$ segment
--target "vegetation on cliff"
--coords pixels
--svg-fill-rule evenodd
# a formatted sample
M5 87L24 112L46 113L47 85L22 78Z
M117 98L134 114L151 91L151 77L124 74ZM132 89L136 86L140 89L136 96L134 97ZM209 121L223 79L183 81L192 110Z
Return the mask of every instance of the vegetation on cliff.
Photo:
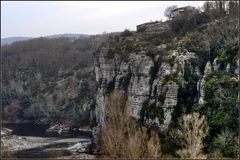
M203 7L202 11L191 14L186 14L169 20L165 22L152 22L152 27L149 23L149 28L141 29L136 32L131 32L126 30L121 34L111 38L109 41L109 50L107 58L112 59L119 57L123 62L128 62L130 55L145 55L150 57L155 65L151 67L149 84L150 88L149 98L143 103L140 118L140 122L151 130L162 125L166 119L165 113L164 102L166 97L165 92L161 93L157 93L157 88L152 87L153 83L158 78L158 69L164 63L168 64L164 67L173 69L178 70L172 74L167 74L162 82L162 87L171 82L176 83L179 88L177 96L177 105L173 107L171 122L169 130L173 130L180 133L174 137L170 132L159 131L161 143L161 153L174 156L180 156L183 158L196 157L200 158L212 157L216 158L223 157L237 157L239 153L238 149L239 145L237 142L238 136L238 132L237 128L239 121L237 113L237 89L238 81L236 73L237 68L238 36L238 30L237 7L240 3L231 1L227 3L221 1L217 2L206 2ZM177 57L168 57L175 51L184 55L190 55L189 52L194 52L196 56L183 64L176 64ZM197 132L202 133L194 136L189 134L195 144L195 156L187 142L190 137L185 137L187 140L180 136L181 129L190 133ZM193 128L192 124L183 126L182 122L188 118L185 117L192 117L188 120L199 120L199 128ZM209 75L205 75L204 70L207 63L213 64L214 71ZM204 104L199 104L200 90L204 88ZM200 86L200 82L204 76L205 82L204 86ZM155 32L157 28L151 29L159 23L159 31ZM177 140L178 138L183 140L182 142ZM127 85L124 90L127 92ZM175 65L181 65L176 68ZM150 121L154 123L145 123Z

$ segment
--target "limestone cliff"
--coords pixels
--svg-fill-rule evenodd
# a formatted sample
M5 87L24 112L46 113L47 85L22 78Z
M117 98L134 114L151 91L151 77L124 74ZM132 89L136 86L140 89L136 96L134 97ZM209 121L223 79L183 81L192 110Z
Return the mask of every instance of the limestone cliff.
M218 29L215 23L208 23L210 27L206 28L206 24L199 28L200 31L190 32L184 36L176 37L169 41L164 41L164 30L169 33L170 27L166 27L168 23L157 23L159 32L152 29L152 24L144 24L145 29L128 35L119 34L112 37L95 52L94 57L96 80L99 86L96 96L96 101L95 112L97 124L104 125L105 117L106 95L115 89L119 90L123 90L127 93L131 108L131 115L135 118L141 120L147 125L153 125L158 126L161 130L166 131L177 114L189 112L193 109L199 109L199 104L203 105L205 97L205 86L207 78L213 71L217 72L224 69L229 72L236 68L236 64L231 62L229 57L225 55L228 50L224 45L221 50L217 50L210 56L211 51L199 45L205 42L203 37L207 35L209 30L213 28L216 30L224 28L231 28L229 24ZM189 46L189 42L194 36L201 33L205 33L198 37L194 37L194 42ZM156 39L163 39L160 44L156 45ZM219 35L214 34L211 40L219 38ZM227 47L229 41L223 42ZM196 48L200 48L204 51L200 52ZM196 44L193 49L188 47ZM140 24L137 29L142 28ZM231 43L235 44L235 39ZM149 30L152 31L150 35Z
M127 92L132 110L131 115L137 119L144 118L147 123L155 123L163 129L167 129L171 121L171 115L173 108L177 103L178 91L179 87L184 85L186 83L183 76L185 70L186 64L190 64L191 60L196 58L195 54L187 51L183 52L175 50L168 51L168 53L164 56L157 54L153 56L146 55L146 51L141 51L137 53L131 53L128 58L128 62L121 61L116 53L112 59L107 57L109 48L105 45L95 53L95 69L96 79L99 84L96 100L96 116L98 124L103 125L105 118L105 107L106 103L105 98L106 94L115 89L125 90ZM147 117L141 114L144 105L149 100L148 106L152 103L159 103L159 109L163 109L163 113L164 117L159 117L156 115L152 117ZM161 124L160 121L161 118L165 119Z

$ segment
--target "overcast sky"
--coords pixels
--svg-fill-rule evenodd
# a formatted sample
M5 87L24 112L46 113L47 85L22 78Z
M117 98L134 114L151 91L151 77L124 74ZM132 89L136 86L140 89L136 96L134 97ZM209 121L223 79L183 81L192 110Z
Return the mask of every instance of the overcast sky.
M1 1L1 38L20 36L29 37L36 37L48 35L68 33L89 34L100 34L104 32L109 32L122 31L126 28L132 30L136 30L136 25L146 22L158 20L165 20L164 13L165 8L171 5L176 5L179 7L189 5L197 7L202 5L204 1L130 1L97 1L91 2L87 1L83 2L79 1L46 1L48 2L40 1L23 1L19 2L15 1Z

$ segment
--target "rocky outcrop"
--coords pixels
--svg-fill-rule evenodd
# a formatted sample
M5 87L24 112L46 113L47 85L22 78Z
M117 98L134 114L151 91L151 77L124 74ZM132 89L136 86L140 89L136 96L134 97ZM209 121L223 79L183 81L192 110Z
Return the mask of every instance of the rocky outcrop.
M164 120L162 125L157 117L155 117L150 120L145 118L147 123L157 123L162 130L166 130L171 122L171 116L173 109L177 104L178 90L180 86L185 84L183 76L185 71L186 64L196 57L195 54L187 51L181 52L175 50L170 52L168 55L161 60L160 61L157 54L154 58L145 54L146 52L142 51L138 53L133 53L129 55L128 62L124 62L120 60L117 54L112 58L108 58L108 47L104 46L95 55L95 69L96 79L99 83L99 87L97 92L95 113L97 122L100 126L104 125L105 118L106 94L110 92L114 89L123 90L127 91L128 98L133 111L129 114L137 119L141 118L141 112L144 102L148 101L157 102L160 107L161 105L164 112ZM198 71L200 69L194 69Z
M70 131L70 127L65 126L60 124L55 124L57 125L54 125L47 129L46 132L48 135L65 135L69 133Z
M235 74L239 74L240 72L239 73L240 66L239 62L240 62L237 58L236 62L237 66L234 72Z
M175 50L166 58L166 60L160 66L155 80L153 81L152 88L152 95L155 99L155 100L159 101L160 97L162 102L157 102L162 104L162 106L164 114L164 119L163 124L159 124L159 120L155 119L154 121L150 121L155 123L159 126L160 126L161 130L167 130L168 127L171 121L172 113L174 109L175 108L173 107L177 105L178 97L178 89L186 83L183 76L186 69L185 70L186 65L191 61L189 60L196 58L196 54L189 52L179 52ZM199 68L194 68L196 69L198 73ZM171 67L171 64L168 63L173 63ZM171 60L172 62L168 61Z
M190 33L181 38L175 37L171 42L167 43L161 40L160 33L168 31L169 27L167 23L157 22L151 22L142 24L137 26L137 32L129 36L122 37L120 36L111 38L111 40L99 49L95 56L95 72L99 87L97 93L95 113L97 122L100 126L104 124L105 116L106 94L110 93L115 89L126 91L132 110L131 115L137 119L143 119L146 124L151 125L156 124L161 130L166 131L172 121L172 116L179 103L184 103L184 100L179 101L179 98L186 99L186 97L180 95L179 93L186 95L192 94L190 103L186 104L188 108L183 104L180 112L185 112L196 106L198 109L198 104L204 104L204 88L207 76L213 72L223 71L222 65L227 72L233 72L233 68L237 73L232 63L228 65L222 63L224 57L219 57L214 54L202 53L197 53L199 57L194 53L190 52L186 49L197 48L201 50L207 50L206 46L201 46L203 41L208 35L204 32ZM219 34L214 33L214 37L211 41L211 44L218 40ZM212 31L215 28L219 29L219 26L215 24L209 24ZM213 63L205 61L208 58L214 58ZM205 65L204 73L202 70L204 65ZM204 25L202 30L205 30ZM157 40L159 40L159 45Z
M168 127L171 121L172 113L174 108L173 107L177 105L177 101L178 93L179 86L174 82L171 81L166 84L166 86L167 90L165 98L163 107L164 115L164 120L163 124L161 128L162 130L166 130Z
M202 79L199 80L198 85L200 97L199 99L199 103L201 106L204 102L204 98L205 94L204 91L205 93L204 88L204 86L206 82L206 80L205 80L208 75L212 73L212 66L210 61L208 61L205 67L204 74L202 78Z
M230 63L228 63L225 70L228 72L230 72L231 68L231 67Z
M1 128L1 137L11 136L10 135L12 134L12 130L7 128Z
M128 94L130 102L130 106L131 105L133 110L132 112L132 116L138 119L140 118L140 113L143 102L149 98L150 94L150 89L151 87L149 83L151 78L150 71L154 64L151 58L145 55L137 55L133 54L130 58L130 62L129 62L131 65L130 69L132 74L129 86L128 87Z
M108 49L104 47L99 52L96 56L95 63L95 67L96 79L100 87L98 88L96 100L96 108L95 110L97 123L101 125L104 123L105 111L105 107L106 103L105 98L106 93L113 89L126 89L128 93L130 102L132 107L132 113L131 113L133 117L139 118L139 116L142 104L149 96L150 92L150 87L149 83L151 76L149 75L151 67L153 67L153 62L151 58L145 55L138 55L134 54L129 57L129 63L121 62L117 56L112 59L106 58Z
M105 45L99 52L99 55L97 52L95 55L95 62L94 60L95 68L96 80L99 86L96 96L96 104L95 109L96 119L97 123L101 125L104 123L105 111L105 98L106 90L109 89L110 85L115 85L111 82L115 76L115 60L113 59L107 60L106 56L107 56L108 49ZM109 85L109 86L105 86L108 85Z
M90 151L91 141L86 141L88 142L79 142L75 144L74 145L67 148L68 150L75 151L79 153L89 153Z
M220 67L220 64L218 62L218 58L215 58L213 62L213 69L214 71L218 71Z

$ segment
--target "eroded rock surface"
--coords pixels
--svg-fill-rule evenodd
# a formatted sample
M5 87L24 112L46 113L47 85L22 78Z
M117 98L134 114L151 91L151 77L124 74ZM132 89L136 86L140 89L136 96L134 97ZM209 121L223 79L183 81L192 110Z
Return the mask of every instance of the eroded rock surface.
M166 130L171 121L171 114L173 110L173 107L177 105L178 90L180 86L186 83L183 77L185 70L186 64L192 65L189 63L192 59L196 58L195 54L187 51L182 52L174 50L165 55L168 55L162 58L164 59L160 61L157 57L153 58L147 55L146 55L144 51L140 51L139 53L134 53L130 54L127 62L120 61L118 55L116 55L112 58L107 58L108 51L107 47L103 47L99 52L95 54L95 67L96 79L98 82L100 87L98 89L96 101L96 116L97 122L100 126L104 124L105 118L105 110L106 100L105 95L115 89L126 90L130 104L132 108L132 112L130 113L134 118L140 119L141 115L141 111L144 103L148 100L156 102L162 103L162 108L164 112L164 121L162 125L157 118L153 118L156 123L164 130ZM159 97L163 98L162 102L159 102ZM191 72L195 72L193 68ZM151 122L151 120L147 120L145 121Z

